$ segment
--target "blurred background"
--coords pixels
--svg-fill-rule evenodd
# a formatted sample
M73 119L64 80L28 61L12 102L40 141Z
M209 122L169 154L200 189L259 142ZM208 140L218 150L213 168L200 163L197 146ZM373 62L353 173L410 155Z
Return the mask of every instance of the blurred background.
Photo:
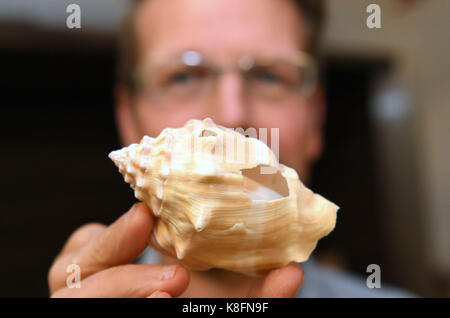
M382 282L405 288L422 296L450 297L450 40L450 1L446 0L350 0L345 2L328 0L326 4L328 17L322 43L323 77L327 92L328 118L326 129L326 149L323 157L315 166L311 188L341 206L336 229L320 242L314 255L323 263L367 277L366 269L369 264L380 264ZM116 31L129 3L124 0L1 0L0 5L0 124L2 179L0 183L0 245L2 252L0 267L1 297L48 297L47 272L54 258L71 232L86 222L111 223L135 202L131 191L106 155L119 146L113 115L113 97ZM368 29L366 8L371 2L381 5L382 29ZM82 9L81 29L68 29L66 7L76 2Z

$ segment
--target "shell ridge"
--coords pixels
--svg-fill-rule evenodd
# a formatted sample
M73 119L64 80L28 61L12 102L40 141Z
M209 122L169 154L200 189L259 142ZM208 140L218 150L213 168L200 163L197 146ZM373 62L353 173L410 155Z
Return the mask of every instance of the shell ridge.
M252 137L246 137L233 129L217 125L209 117L203 120L191 119L182 128L164 128L156 138L144 136L139 143L110 152L108 156L118 168L124 179L134 191L134 195L149 206L156 218L149 244L162 253L177 258L181 264L193 270L206 270L212 268L220 268L257 276L293 261L301 262L307 260L321 238L329 234L334 228L339 207L330 201L306 188L295 170L280 163L274 153L264 142Z

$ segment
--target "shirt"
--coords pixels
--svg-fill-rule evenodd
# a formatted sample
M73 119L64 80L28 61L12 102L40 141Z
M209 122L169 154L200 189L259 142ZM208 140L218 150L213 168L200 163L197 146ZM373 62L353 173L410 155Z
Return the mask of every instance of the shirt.
M311 256L307 262L300 263L304 272L304 282L297 292L296 297L303 298L393 298L416 297L413 293L396 287L390 286L381 282L380 288L369 288L366 283L366 278L361 276L340 270L330 268L322 265L315 261ZM160 254L149 246L136 261L140 264L160 264Z

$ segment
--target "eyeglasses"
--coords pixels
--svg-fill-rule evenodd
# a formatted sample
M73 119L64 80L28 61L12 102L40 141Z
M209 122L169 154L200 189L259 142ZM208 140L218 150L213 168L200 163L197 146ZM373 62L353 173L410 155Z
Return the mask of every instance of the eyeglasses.
M317 66L313 58L305 52L297 52L290 56L277 56L269 54L250 55L242 56L230 65L220 65L207 56L197 51L190 50L155 60L150 60L134 74L136 87L150 99L178 101L179 102L190 101L207 96L216 86L219 77L226 72L234 72L241 75L244 91L249 98L275 101L297 96L309 97L315 90L317 82Z

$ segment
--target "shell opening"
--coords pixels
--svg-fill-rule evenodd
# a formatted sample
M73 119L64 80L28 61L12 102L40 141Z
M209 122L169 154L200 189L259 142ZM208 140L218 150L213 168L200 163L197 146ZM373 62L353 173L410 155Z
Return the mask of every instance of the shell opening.
M199 137L215 136L217 136L217 133L211 130L207 129L203 129L200 134Z
M279 199L284 197L288 197L290 193L288 185L286 180L279 170L273 174L261 174L261 168L262 164L255 167L248 169L242 169L241 171L244 178L243 191L249 195L251 199L256 200L265 200L267 201Z

